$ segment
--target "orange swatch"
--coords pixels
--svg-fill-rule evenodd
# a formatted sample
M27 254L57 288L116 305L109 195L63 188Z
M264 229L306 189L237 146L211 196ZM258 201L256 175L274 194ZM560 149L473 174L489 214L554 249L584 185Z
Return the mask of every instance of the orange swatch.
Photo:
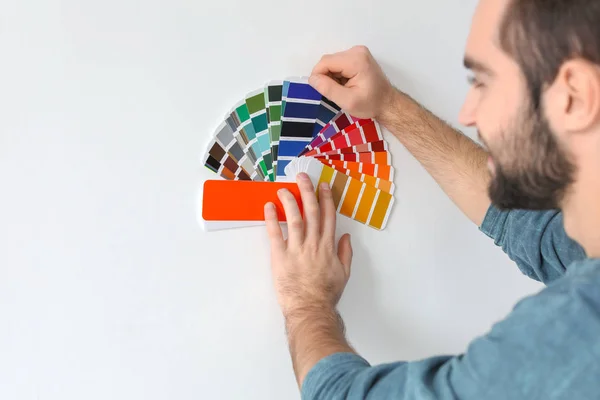
M276 182L209 180L204 183L202 217L206 221L264 221L264 207L266 203L271 202L275 204L277 210L279 221L286 221L283 207L277 195L277 191L284 188L289 190L294 196L302 212L302 205L299 188L296 183Z
M343 166L332 164L331 163L330 167L347 175L357 180L365 183L388 193L392 193L395 187L393 183L390 181L376 177L371 175L363 174L359 172L343 168Z
M321 159L321 161L339 170L343 167L343 170L348 170L358 172L369 175L386 180L393 181L393 169L390 165L380 164L374 164L354 162L343 161L327 160Z
M325 155L314 156L314 158L319 160L323 159L328 160L349 161L354 162L358 162L374 164L384 164L391 165L391 154L387 151L383 151L381 152L374 152L352 153Z

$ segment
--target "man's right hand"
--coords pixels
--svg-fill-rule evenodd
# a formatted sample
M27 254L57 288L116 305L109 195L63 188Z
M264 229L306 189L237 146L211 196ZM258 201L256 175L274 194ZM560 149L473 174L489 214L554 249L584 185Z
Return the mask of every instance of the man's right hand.
M357 46L343 52L323 56L319 62L314 68L308 82L323 95L335 103L350 114L359 118L370 118L381 119L389 109L393 107L394 98L397 93L368 49L363 46Z

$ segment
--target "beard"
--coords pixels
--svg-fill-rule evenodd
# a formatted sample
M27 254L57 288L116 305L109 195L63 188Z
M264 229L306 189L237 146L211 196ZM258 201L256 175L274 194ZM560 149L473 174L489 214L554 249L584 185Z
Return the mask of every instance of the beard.
M493 204L500 209L515 209L546 210L559 208L569 186L573 183L576 168L569 158L567 153L557 140L542 110L535 111L529 106L510 128L514 135L507 135L505 131L500 137L508 138L504 144L498 162L494 161L496 172L492 179L489 189L489 196Z

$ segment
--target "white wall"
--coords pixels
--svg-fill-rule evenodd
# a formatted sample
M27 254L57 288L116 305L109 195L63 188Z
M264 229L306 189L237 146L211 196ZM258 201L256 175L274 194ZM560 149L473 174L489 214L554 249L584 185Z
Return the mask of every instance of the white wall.
M475 0L368 0L249 1L239 0L1 0L0 13L0 399L297 399L281 318L271 286L267 242L263 228L206 234L197 227L195 212L196 191L202 181L214 177L198 163L198 156L219 119L238 98L269 80L308 73L322 53L342 50L354 44L368 44L394 82L453 124L467 89L461 59ZM515 266L457 211L428 175L390 136L397 171L397 201L388 230L379 233L342 218L339 230L352 232L356 253L352 278L340 306L353 345L373 363L461 352L472 339L508 313L516 300L540 287L520 275Z

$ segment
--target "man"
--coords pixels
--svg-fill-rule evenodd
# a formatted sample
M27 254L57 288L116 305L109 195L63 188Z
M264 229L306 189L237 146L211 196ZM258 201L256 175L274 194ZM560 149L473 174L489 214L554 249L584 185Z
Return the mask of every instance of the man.
M392 87L366 48L361 47L324 57L314 69L310 82L315 88L357 117L377 117L417 158L462 211L513 258L524 274L548 285L541 292L520 302L506 319L496 324L488 334L473 341L463 355L371 366L355 352L345 340L342 321L335 307L349 278L352 253L349 236L343 236L337 248L334 242L335 213L329 189L322 187L318 203L308 178L298 176L305 212L304 221L292 196L286 192L279 193L288 218L289 238L284 242L272 204L264 206L271 246L274 283L285 320L296 377L305 399L600 399L600 258L600 222L600 2L593 0L482 0L476 11L466 49L465 66L472 71L471 87L460 116L461 124L477 127L487 152Z

